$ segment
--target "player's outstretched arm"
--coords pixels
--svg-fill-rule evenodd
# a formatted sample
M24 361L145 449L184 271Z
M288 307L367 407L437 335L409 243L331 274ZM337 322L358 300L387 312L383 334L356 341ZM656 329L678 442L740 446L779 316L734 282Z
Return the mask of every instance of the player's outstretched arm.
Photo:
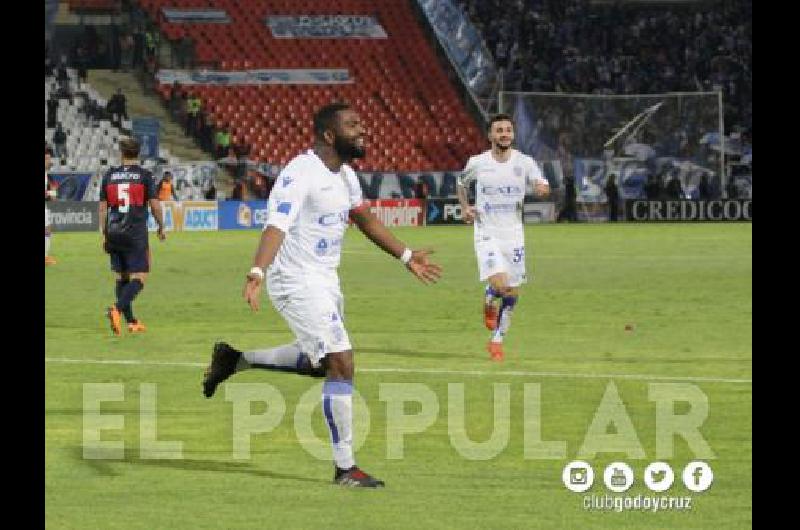
M537 180L534 184L534 195L539 198L547 198L550 194L550 190L549 183L545 180Z
M285 237L285 233L277 227L268 225L262 233L257 251L253 262L253 266L247 275L243 291L243 296L253 311L258 311L259 307L259 299L260 287L264 278L264 269L271 265L281 246Z
M529 157L528 159L530 163L530 170L527 176L527 181L532 184L534 195L539 198L547 198L550 194L550 190L549 181L544 176L539 166L536 161Z
M441 275L441 267L429 261L428 256L433 252L429 250L412 250L408 248L392 234L368 208L362 207L351 210L351 217L361 232L377 246L396 258L401 259L412 274L426 284L437 282Z
M456 189L457 197L460 203L462 210L462 219L464 223L471 224L475 219L476 215L474 206L470 206L468 198L468 191L470 184L476 179L475 168L468 162L467 167L458 179Z

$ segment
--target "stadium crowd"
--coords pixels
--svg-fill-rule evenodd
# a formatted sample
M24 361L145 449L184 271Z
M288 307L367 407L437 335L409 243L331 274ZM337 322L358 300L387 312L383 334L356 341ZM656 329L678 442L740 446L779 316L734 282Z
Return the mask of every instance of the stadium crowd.
M503 71L505 90L610 94L654 93L682 91L722 90L724 95L726 131L752 134L752 2L748 0L730 0L714 2L696 2L678 6L646 6L617 3L594 5L588 0L456 0L484 36L488 48Z

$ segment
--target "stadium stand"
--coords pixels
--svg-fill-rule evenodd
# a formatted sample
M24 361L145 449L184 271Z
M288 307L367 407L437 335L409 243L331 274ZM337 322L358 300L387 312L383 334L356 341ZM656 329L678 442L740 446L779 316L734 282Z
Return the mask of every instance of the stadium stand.
M412 197L416 179L433 175L429 188L434 196L452 196L451 173L461 170L468 156L487 148L480 118L469 112L493 110L499 91L525 91L608 95L723 90L726 159L720 164L714 150L719 142L715 106L689 112L690 121L667 122L668 136L658 120L680 113L665 108L643 133L665 145L689 145L683 151L656 149L658 156L679 156L717 173L720 167L752 178L752 35L751 6L742 0L701 0L668 6L638 5L636 1L562 0L131 0L123 2L119 28L82 23L69 44L70 65L77 65L76 51L81 45L89 54L89 68L131 70L149 99L155 93L186 135L228 172L233 184L243 178L253 197L264 198L279 168L312 142L311 115L320 105L335 100L350 101L366 121L368 157L355 164L368 197ZM526 140L534 137L555 151L551 157L536 153L544 167L552 159L568 172L574 170L573 158L600 158L604 141L637 113L623 109L600 121L583 103L558 105L548 102L536 108L540 121L518 131L518 145L525 150ZM106 102L89 88L85 100L62 101L58 117L69 131L66 163L56 169L91 170L113 150L115 129L100 119L99 126L77 136L71 129L85 125L85 105L103 106ZM267 21L270 16L300 17L305 15L374 16L389 38L275 38ZM210 78L195 84L199 76L279 68L294 69L347 69L353 84L274 84L224 85ZM220 158L215 142L216 133L227 125L232 134L228 156ZM119 9L118 3L98 1L88 2L95 11ZM189 120L187 111L194 95L200 99L200 111ZM203 17L214 11L223 18L211 23ZM326 29L318 20L307 26L315 32ZM74 1L69 8L81 11L88 3ZM175 84L162 72L171 72L182 80ZM553 169L554 189L558 189L559 171ZM584 122L570 137L567 128ZM168 164L174 157L162 152ZM53 82L46 81L46 97Z
M114 127L105 110L107 103L96 90L86 83L78 83L76 70L67 68L68 81L65 86L67 90L63 92L54 76L45 76L45 142L52 147L56 128L47 126L47 102L53 95L58 101L55 123L61 125L66 133L66 156L54 158L52 172L71 171L89 172L95 174L110 166L121 162L117 144L119 138L131 132L131 120L123 120L120 127ZM158 155L168 163L179 163L179 160L171 155L168 149L161 148Z
M274 0L216 0L212 7L226 11L230 24L169 23L163 15L163 7L208 9L210 3L200 0L141 0L140 4L158 24L164 36L173 43L188 35L194 43L197 63L225 71L265 68L347 68L356 82L348 85L330 85L192 86L183 88L199 94L210 120L231 125L235 143L250 145L252 158L262 162L284 164L300 150L309 145L313 134L309 125L314 108L340 98L352 103L366 121L370 154L360 165L359 170L449 170L461 168L468 155L486 147L483 132L461 103L447 72L424 35L409 3L396 1L332 0L325 2ZM264 21L268 15L333 15L338 14L374 16L386 30L388 39L275 39ZM169 100L171 85L161 84L159 90L164 101Z
M748 0L703 1L644 6L637 2L593 2L586 0L456 0L482 34L498 66L504 69L505 90L548 92L619 94L722 90L724 95L726 132L737 130L743 132L752 130L752 2Z

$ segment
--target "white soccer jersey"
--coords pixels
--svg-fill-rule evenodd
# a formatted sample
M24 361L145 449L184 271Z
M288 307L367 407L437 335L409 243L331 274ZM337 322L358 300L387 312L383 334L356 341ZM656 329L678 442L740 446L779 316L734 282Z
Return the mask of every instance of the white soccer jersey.
M268 288L273 295L304 288L310 284L338 284L337 268L340 262L341 247L345 231L348 225L349 211L362 203L363 199L360 184L351 166L343 165L338 173L331 172L311 149L293 158L277 178L269 198L268 217L265 226L273 226L283 231L286 235L273 263L268 270Z
M523 229L521 212L527 187L537 182L548 183L535 161L529 156L513 149L510 158L505 162L496 161L489 150L469 158L460 180L461 185L467 189L472 181L476 181L476 197L475 201L476 215L474 234L476 242L485 237L505 239L523 239Z

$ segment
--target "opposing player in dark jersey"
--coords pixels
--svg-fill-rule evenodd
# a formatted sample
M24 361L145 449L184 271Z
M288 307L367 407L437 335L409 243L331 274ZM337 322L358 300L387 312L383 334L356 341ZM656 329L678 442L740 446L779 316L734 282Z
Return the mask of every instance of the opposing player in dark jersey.
M45 199L46 203L45 210L45 266L56 265L56 260L49 254L52 231L51 213L47 206L47 202L57 199L57 185L50 177L48 172L52 165L50 149L46 147L45 152Z
M165 240L161 202L157 198L155 182L151 172L138 165L139 145L135 139L126 138L120 141L122 164L107 171L102 180L100 192L100 215L104 249L110 256L111 268L117 274L116 289L116 302L108 308L107 313L114 334L121 335L121 314L126 319L129 333L145 332L145 327L133 314L132 302L143 288L150 268L150 256L147 225L149 205L158 227L158 239Z

